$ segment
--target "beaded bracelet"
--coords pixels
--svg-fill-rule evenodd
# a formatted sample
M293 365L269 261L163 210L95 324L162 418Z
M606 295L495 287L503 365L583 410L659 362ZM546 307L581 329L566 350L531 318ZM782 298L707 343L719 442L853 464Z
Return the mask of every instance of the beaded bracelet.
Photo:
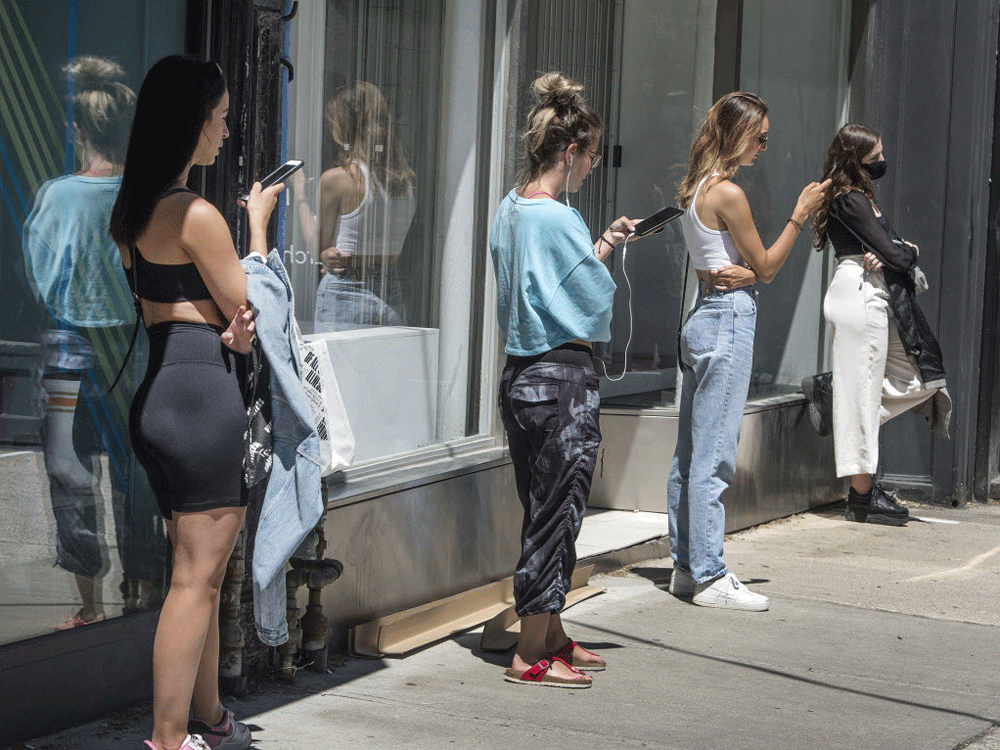
M804 227L803 228L803 224L797 221L792 218L788 218L787 222L792 224L796 227L798 231L802 231Z

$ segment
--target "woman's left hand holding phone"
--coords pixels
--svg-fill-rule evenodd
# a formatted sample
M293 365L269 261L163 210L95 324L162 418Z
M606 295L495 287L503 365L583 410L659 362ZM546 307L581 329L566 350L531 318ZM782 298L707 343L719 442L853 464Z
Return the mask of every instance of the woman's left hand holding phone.
M255 182L246 201L237 200L237 203L247 211L250 231L250 253L256 253L266 258L267 254L267 229L270 218L277 201L277 197L284 188L284 183L278 183L263 190L260 182ZM228 327L220 336L224 346L244 355L250 351L255 334L254 312L245 305L240 305Z
M250 237L249 253L257 253L263 257L267 257L267 243L266 236L268 224L279 195L284 188L284 183L278 183L263 189L260 182L255 182L246 201L237 200L238 204L247 210L249 223Z

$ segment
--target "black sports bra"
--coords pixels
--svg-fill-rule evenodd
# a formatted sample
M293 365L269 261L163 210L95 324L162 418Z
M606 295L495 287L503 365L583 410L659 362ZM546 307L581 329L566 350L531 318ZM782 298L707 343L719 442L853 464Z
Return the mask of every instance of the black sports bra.
M125 270L127 281L132 292L137 296L152 302L167 303L213 299L211 294L194 263L176 264L160 264L147 261L142 255L137 246L133 245L130 252L131 268ZM167 189L157 197L157 201L167 196L180 192L194 192L184 187ZM142 290L141 295L137 289L141 286Z

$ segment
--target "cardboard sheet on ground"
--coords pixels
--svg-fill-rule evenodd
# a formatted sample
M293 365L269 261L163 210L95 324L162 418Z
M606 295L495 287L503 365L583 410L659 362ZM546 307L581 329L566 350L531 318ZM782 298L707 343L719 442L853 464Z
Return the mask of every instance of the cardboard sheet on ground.
M355 626L348 632L348 651L355 656L374 658L390 655L401 655L433 642L487 623L482 638L482 649L493 651L502 651L517 643L519 622L514 610L513 578L509 577L468 591ZM566 607L604 591L588 584L594 565L577 568L573 575L571 591L567 595Z

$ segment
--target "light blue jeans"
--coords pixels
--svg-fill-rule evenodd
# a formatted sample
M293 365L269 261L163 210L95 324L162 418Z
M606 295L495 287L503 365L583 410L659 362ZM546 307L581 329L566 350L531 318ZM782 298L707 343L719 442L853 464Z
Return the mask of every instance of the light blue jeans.
M756 292L749 287L722 294L709 288L707 295L703 284L702 293L682 328L680 338L680 364L683 375L677 443L668 481L669 530L671 553L675 565L690 572L696 583L704 583L729 573L722 556L726 517L721 495L734 479L737 447L751 374L756 316Z

